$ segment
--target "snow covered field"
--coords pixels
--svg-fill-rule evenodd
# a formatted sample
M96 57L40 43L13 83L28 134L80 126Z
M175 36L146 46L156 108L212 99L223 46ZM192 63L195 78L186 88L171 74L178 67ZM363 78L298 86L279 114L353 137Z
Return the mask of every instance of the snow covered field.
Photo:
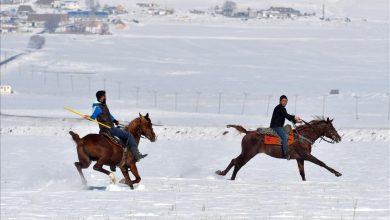
M43 49L30 53L6 65L1 66L1 84L10 84L15 91L14 95L1 95L1 219L281 219L388 219L390 215L390 134L389 115L390 103L388 1L342 1L330 0L325 2L331 15L351 17L352 22L323 22L316 20L252 21L245 22L219 17L185 17L179 12L179 16L157 17L138 17L130 15L126 20L139 19L139 24L129 23L124 31L113 30L113 34L108 36L45 34L46 44ZM121 121L129 121L141 113L149 112L154 123L161 125L154 128L159 138L155 144L142 139L140 151L150 155L137 165L143 181L132 191L121 185L110 185L108 177L89 169L84 172L90 186L108 186L106 190L87 191L82 188L80 178L73 164L77 158L75 146L67 131L72 130L82 135L98 132L96 125L82 120L64 110L63 105L88 114L97 89L107 89L108 103L113 114ZM340 144L316 143L312 151L314 155L343 174L337 178L326 170L308 162L305 167L307 182L302 182L295 161L277 160L264 155L257 156L241 169L237 181L227 181L231 173L224 177L214 175L215 171L226 167L232 158L239 154L241 137L236 131L225 128L226 124L241 124L249 128L269 125L271 112L282 92L289 97L288 111L299 115L309 122L315 114L335 118L334 125L344 140ZM1 57L6 50L8 56L26 51L30 35L26 34L1 35ZM321 4L307 0L297 1L294 6L284 1L259 1L245 0L241 5L261 7L269 3L314 10L321 8ZM204 9L220 1L185 1L172 0L163 2L180 10L197 8ZM135 1L114 0L128 7L133 6ZM328 95L331 89L340 89L340 95ZM121 172L116 171L117 178L122 178Z

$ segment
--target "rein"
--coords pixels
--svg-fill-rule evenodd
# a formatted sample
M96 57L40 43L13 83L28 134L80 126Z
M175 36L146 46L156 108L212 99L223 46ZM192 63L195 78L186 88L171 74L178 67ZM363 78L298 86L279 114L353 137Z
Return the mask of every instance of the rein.
M293 123L293 127L295 128L295 132L297 133L298 138L304 140L308 142L312 145L314 142L313 142L307 138L299 134L295 123ZM303 120L302 121L305 123L308 123Z
M314 141L312 141L307 138L303 136L298 133L298 130L294 122L293 125L298 136L298 138L299 138L306 141L312 145L316 142ZM322 140L329 143L333 144L336 142L333 140L328 140L323 136L325 135L323 135L319 137L320 139L319 143L320 141L321 143L321 139ZM308 128L312 128L311 124L305 121L306 120L300 120L305 123L304 124L308 126Z
M321 138L320 143L321 141L322 140L329 143L333 144L336 142L332 140L328 140L323 137L323 136L319 137Z

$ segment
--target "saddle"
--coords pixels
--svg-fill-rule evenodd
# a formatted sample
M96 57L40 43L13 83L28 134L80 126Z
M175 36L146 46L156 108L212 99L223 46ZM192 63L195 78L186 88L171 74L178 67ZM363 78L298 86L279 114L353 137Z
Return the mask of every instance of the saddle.
M118 146L122 148L125 148L125 144L121 139L106 132L99 132L99 134L100 134L104 137L111 143L114 145Z
M258 134L264 136L263 140L264 144L275 145L282 145L281 142L281 140L277 133L271 128L258 128L257 131ZM293 130L291 126L292 125L285 125L283 129L286 134L290 134L288 136L288 145L290 145L294 143L294 137Z

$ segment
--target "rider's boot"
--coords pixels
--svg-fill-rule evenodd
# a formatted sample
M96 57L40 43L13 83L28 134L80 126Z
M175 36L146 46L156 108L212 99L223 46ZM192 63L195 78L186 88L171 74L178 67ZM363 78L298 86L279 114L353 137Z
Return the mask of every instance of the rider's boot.
M137 162L141 161L139 160L144 158L149 154L141 154L139 150L138 151L138 147L132 147L130 148L134 157L136 161Z

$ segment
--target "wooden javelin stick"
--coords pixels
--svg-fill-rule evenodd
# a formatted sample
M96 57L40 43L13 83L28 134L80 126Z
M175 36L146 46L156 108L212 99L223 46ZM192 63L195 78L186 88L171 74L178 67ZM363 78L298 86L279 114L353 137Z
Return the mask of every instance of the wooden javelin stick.
M87 119L90 121L94 122L105 127L110 129L111 127L105 124L93 119L89 117ZM84 115L76 111L65 106L64 109L65 109L84 118Z

